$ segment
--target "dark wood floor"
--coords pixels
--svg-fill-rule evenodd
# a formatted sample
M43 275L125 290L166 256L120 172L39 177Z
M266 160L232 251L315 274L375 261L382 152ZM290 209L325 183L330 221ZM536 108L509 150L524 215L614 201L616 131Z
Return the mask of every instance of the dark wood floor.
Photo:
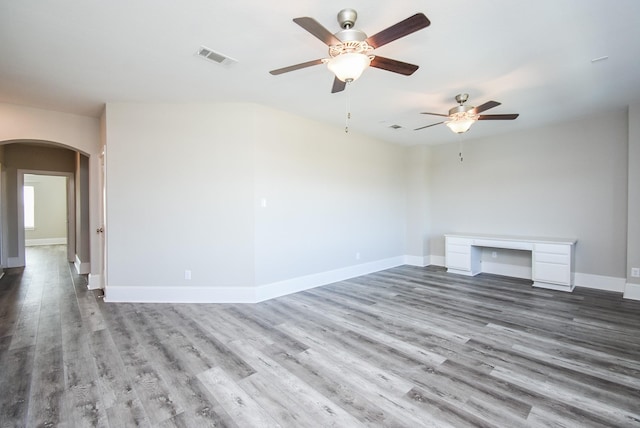
M99 292L87 291L85 278L74 274L65 260L65 247L29 248L27 269L8 273L0 282L0 426L126 427L131 426L186 427L224 426L239 427L341 427L372 426L399 427L640 426L640 302L624 301L619 294L577 288L572 294L531 288L530 282L484 275L472 279L448 274L439 268L400 267L258 304L127 304L103 303Z

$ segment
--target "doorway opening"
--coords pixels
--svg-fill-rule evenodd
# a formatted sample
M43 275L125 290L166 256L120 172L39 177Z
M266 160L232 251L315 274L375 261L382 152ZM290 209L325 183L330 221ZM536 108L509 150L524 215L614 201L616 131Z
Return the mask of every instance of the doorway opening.
M74 261L75 251L74 201L73 182L73 174L67 173L55 173L35 171L19 171L18 177L20 190L19 195L21 200L18 206L19 237L18 241L20 255L24 257L24 266L29 262L27 248L38 246L64 246L68 261Z

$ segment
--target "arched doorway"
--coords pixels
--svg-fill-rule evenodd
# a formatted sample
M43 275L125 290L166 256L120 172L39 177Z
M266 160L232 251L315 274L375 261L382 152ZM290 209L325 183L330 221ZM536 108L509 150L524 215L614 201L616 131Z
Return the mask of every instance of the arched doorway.
M22 140L14 140L0 144L0 166L2 170L2 176L0 200L2 207L2 222L0 222L0 234L2 241L2 250L0 255L3 267L20 267L25 265L25 244L23 190L25 174L36 174L59 175L67 178L67 207L68 215L67 252L69 260L74 263L79 273L89 273L90 263L88 156L60 144L44 141Z

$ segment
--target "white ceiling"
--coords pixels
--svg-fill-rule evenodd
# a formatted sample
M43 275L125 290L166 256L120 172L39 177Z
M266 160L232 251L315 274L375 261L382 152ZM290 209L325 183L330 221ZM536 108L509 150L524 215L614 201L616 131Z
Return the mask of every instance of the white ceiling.
M527 1L501 0L326 0L322 1L208 0L65 0L0 0L0 101L98 117L106 102L254 102L344 127L348 95L352 117L349 129L399 144L432 144L459 140L444 124L416 132L412 129L440 121L438 117L418 114L422 111L446 113L455 104L454 95L469 92L471 106L494 100L503 103L485 114L521 113L516 121L484 121L476 123L463 138L483 137L624 107L640 100L640 0L549 0ZM330 94L333 77L323 64L274 77L269 70L328 56L326 46L291 20L296 17L310 16L332 32L338 32L337 11L350 7L358 11L356 26L370 36L420 11L431 20L431 26L377 49L377 54L421 66L410 78L371 67L343 93ZM201 44L238 60L236 64L225 66L203 60L195 55ZM609 59L593 63L593 59L605 56ZM403 127L397 131L388 127L396 124Z

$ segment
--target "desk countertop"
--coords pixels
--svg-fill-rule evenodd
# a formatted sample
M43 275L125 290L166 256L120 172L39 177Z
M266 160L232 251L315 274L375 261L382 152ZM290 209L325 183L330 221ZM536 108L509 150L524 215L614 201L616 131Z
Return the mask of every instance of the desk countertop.
M575 244L578 240L574 238L548 237L529 236L509 235L483 234L475 233L447 233L444 237L452 237L476 239L492 240L511 241L536 243L563 244Z

